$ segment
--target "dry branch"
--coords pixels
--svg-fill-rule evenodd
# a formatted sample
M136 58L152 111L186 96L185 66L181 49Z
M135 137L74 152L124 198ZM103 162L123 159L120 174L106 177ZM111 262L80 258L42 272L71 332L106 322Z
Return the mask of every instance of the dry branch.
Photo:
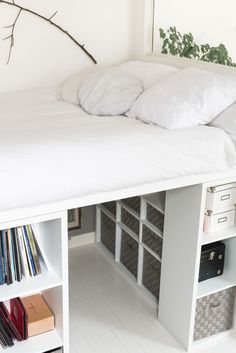
M48 18L30 9L24 7L15 3L15 0L8 1L4 0L0 0L0 4L3 4L11 6L18 9L18 13L15 20L12 25L6 27L12 29L11 34L3 40L9 39L10 41L10 46L8 59L7 63L9 63L11 57L12 51L14 44L14 39L15 27L21 13L25 12L37 17L44 21L48 23L59 30L65 35L75 44L80 47L80 48L90 59L94 64L97 64L97 62L91 53L85 48L84 43L83 45L78 42L71 34L59 25L55 23L55 22L51 20L56 16L57 12L57 11L51 16Z

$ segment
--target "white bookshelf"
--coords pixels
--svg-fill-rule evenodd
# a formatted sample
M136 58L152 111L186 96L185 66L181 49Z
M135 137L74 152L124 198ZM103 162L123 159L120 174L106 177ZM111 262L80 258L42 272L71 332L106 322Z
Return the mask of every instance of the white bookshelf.
M67 211L62 212L52 213L35 217L20 219L10 222L0 223L0 230L31 224L37 241L37 242L42 253L43 261L41 261L42 273L34 277L23 278L21 282L15 282L10 285L2 285L0 288L0 301L6 301L16 297L22 297L32 295L40 292L55 315L55 330L36 336L22 342L15 342L14 346L5 350L10 353L41 353L58 348L63 348L63 353L69 353L69 310L68 287L68 256L67 252L68 246L67 221ZM0 351L4 351L1 347Z

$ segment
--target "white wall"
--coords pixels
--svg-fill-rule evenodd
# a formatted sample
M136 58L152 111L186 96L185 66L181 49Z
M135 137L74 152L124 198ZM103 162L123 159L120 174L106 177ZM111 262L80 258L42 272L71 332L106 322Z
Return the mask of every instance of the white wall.
M158 28L162 27L166 29L171 25L175 25L179 31L193 33L197 42L201 43L208 42L216 47L221 42L226 45L232 58L236 61L236 0L177 0L156 0L155 32L156 35L155 42L160 51L160 44Z
M143 49L144 33L143 25L145 0L42 0L38 1L32 0L17 1L22 5L33 9L47 16L58 10L58 15L53 19L66 29L82 43L85 43L86 47L95 57L99 63L107 64L118 63L141 54ZM68 39L61 33L46 23L30 15L23 13L17 24L15 35L15 43L10 64L6 66L9 42L0 42L0 91L6 91L58 85L64 78L82 68L91 64L87 57ZM13 23L15 10L6 5L0 5L0 38L6 37L10 31L2 28Z

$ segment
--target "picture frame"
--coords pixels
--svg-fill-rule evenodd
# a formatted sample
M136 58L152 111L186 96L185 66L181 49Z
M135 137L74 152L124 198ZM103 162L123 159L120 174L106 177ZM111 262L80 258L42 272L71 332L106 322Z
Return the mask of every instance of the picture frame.
M75 208L77 209L72 209L68 210L68 230L74 230L81 229L82 224L81 223L82 219L82 215L81 208Z

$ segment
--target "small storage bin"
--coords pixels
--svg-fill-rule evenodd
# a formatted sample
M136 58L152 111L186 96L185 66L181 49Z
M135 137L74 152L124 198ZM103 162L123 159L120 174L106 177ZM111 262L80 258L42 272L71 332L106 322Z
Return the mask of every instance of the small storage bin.
M107 202L102 204L103 207L107 210L115 217L116 217L116 202L114 201L110 201L112 202Z
M152 250L160 257L162 256L162 242L163 244L162 238L151 230L145 225L143 225L142 236L142 242L146 245Z
M139 197L132 197L130 198L122 199L122 202L129 207L139 215L140 215L141 203L141 198Z
M121 222L131 230L138 236L139 236L139 220L125 209L122 206L121 211Z
M116 225L114 221L103 212L101 212L101 243L114 255L115 255L115 251Z
M148 203L147 204L147 212L146 219L157 228L162 232L163 232L164 226L164 214L157 209L153 207L153 206Z
M120 262L137 278L138 258L138 242L135 240L130 236L123 230L122 229L121 248L121 253Z
M221 242L216 242L202 246L201 253L200 267L199 276L199 282L222 275L224 270L225 248L225 244Z
M194 336L194 341L202 339L227 330L231 329L233 325L233 317L235 297L235 288L230 288L204 297L197 300L196 309L195 319Z
M207 190L206 201L206 209L214 210L217 209L225 207L233 206L236 202L236 183L229 183L231 184L226 184L208 188Z
M161 262L158 260L147 251L144 249L143 270L143 277L142 282L145 287L159 300L160 283L161 273Z
M233 227L235 222L235 208L233 209L227 209L223 211L219 212L214 212L210 210L206 211L204 218L204 231L208 233L228 228Z

